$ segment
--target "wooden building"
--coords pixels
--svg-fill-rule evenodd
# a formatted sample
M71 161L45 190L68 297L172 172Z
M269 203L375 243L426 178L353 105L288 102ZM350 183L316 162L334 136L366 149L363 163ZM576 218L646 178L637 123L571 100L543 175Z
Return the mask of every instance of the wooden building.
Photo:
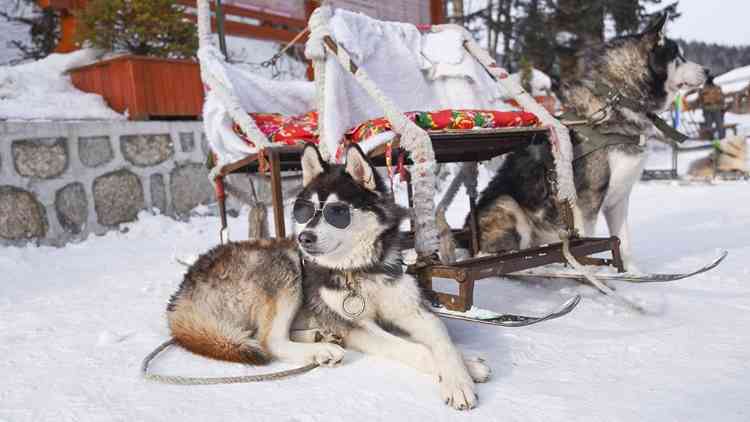
M74 69L70 73L73 84L82 91L102 95L112 109L121 113L127 112L130 120L191 119L200 118L203 104L203 91L198 63L190 60L175 60L126 55ZM227 35L246 38L288 43L306 27L308 18L318 4L318 0L223 0L222 5L225 16L224 30ZM331 3L336 7L362 12L378 19L411 22L417 24L433 24L445 22L445 3L441 0L335 0ZM77 24L74 12L86 6L87 0L36 0L42 8L50 7L59 11L61 18L61 40L55 50L60 53L71 52L78 48L75 41ZM185 5L189 19L196 20L196 0L175 0L176 4Z
M306 26L307 20L320 1L314 0L222 0L222 6L227 17L225 28L227 35L281 42L288 42ZM436 24L445 22L445 2L441 0L333 0L334 6L364 13L377 19L410 22L416 24ZM75 50L75 33L77 25L74 12L86 6L87 0L36 0L42 8L50 7L60 11L62 26L61 31L62 37L57 52L69 52ZM195 0L174 0L178 4L187 6L190 17L195 18Z

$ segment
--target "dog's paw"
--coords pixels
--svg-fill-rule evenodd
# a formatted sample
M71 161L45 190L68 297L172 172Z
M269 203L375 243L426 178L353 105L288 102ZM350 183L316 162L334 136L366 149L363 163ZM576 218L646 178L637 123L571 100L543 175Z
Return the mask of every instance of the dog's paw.
M484 359L480 358L474 358L470 359L468 358L464 360L464 361L468 371L472 379L477 383L483 383L489 380L492 372L491 368L485 363Z
M327 331L316 331L315 338L314 342L319 343L319 342L336 344L343 347L343 338L337 334Z
M441 396L444 402L450 406L458 410L467 410L472 409L476 406L478 399L474 390L474 383L469 377L448 377L440 376L440 384Z
M317 343L312 345L311 346L311 352L312 352L307 360L324 366L334 366L340 363L343 359L345 352L343 348L335 344L329 343Z

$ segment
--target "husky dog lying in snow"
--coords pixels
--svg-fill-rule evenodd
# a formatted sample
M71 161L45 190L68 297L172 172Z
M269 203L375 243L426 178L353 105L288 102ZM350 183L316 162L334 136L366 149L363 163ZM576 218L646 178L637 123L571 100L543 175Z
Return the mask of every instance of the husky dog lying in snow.
M477 402L474 382L485 382L492 371L480 360L465 360L452 342L443 323L425 306L415 279L403 273L399 236L399 225L406 211L388 199L383 182L357 146L349 147L345 165L329 165L323 161L315 147L307 146L302 157L303 189L297 198L293 210L297 239L236 242L216 247L200 257L190 268L168 306L168 323L175 341L188 350L211 358L253 364L263 364L273 359L298 363L339 364L344 356L344 348L332 343L314 343L310 336L290 337L296 328L318 327L331 338L340 339L345 348L397 360L437 377L444 402L460 410L474 408Z
M705 81L705 70L699 65L685 60L676 43L662 35L666 18L664 14L641 34L617 38L590 53L584 64L583 78L562 88L561 97L568 110L578 118L590 118L595 121L593 129L607 145L576 158L573 163L574 180L578 195L575 219L584 225L577 228L586 236L593 236L599 211L603 212L611 234L620 238L626 267L630 267L630 244L627 221L629 198L633 186L642 174L645 158L645 147L639 139L643 133L653 129L653 124L646 114L664 110L673 100L680 89L700 86ZM552 166L552 157L546 145L536 145L509 155L478 201L477 208L482 250L488 252L516 250L558 241L559 213L547 176ZM582 150L590 140L573 130L570 136L578 152ZM628 101L609 102L608 94L611 89L619 90ZM611 141L616 137L627 142Z

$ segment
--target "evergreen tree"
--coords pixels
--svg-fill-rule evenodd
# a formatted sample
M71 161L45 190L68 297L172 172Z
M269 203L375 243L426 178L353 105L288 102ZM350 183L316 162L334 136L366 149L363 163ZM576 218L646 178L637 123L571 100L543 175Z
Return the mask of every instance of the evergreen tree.
M699 63L705 66L715 75L719 75L735 68L750 65L750 46L724 46L713 43L709 43L694 41L689 42L678 40L678 42L683 49L685 57L692 61Z
M89 0L87 6L77 16L81 25L77 35L80 42L88 42L92 46L108 51L121 52L128 52L133 54L172 58L187 58L195 56L198 44L195 24L185 18L183 7L178 6L171 0Z
M518 2L520 15L515 26L515 42L513 58L522 70L527 66L536 68L548 73L552 72L555 61L555 48L554 31L550 30L550 14L542 0L529 0L525 2Z
M515 36L514 32L516 0L489 0L482 8L465 13L461 11L453 10L454 15L447 18L452 21L464 25L478 39L481 35L485 35L487 49L501 64L505 68L512 71L514 67L514 62L510 53L513 45ZM502 57L497 58L498 48L502 40ZM453 2L454 5L459 3L463 8L464 2Z
M662 0L488 0L481 9L455 15L453 20L464 24L473 34L486 36L486 45L489 51L501 56L500 63L511 72L517 70L521 59L528 61L535 67L549 74L564 79L577 77L582 52L592 45L603 43L607 36L628 34L637 32L658 13L668 12L673 19L679 16L676 11L677 3L671 3L652 13L647 13L646 9L661 5ZM613 33L606 32L606 28L613 28Z

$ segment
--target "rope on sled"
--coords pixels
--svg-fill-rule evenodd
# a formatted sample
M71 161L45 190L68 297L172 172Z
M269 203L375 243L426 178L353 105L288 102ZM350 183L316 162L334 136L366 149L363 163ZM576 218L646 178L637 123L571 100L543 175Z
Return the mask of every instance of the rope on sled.
M556 141L551 143L551 151L553 155L558 180L560 185L557 195L560 202L569 202L571 206L575 204L576 198L576 191L573 182L573 174L572 165L573 149L568 130L562 123L548 112L543 106L538 103L525 91L521 85L512 81L505 70L498 66L495 60L483 49L476 43L470 33L464 28L455 24L432 25L431 31L436 32L447 30L454 30L463 34L465 49L474 57L499 85L515 99L522 108L535 114L543 124L556 134Z
M260 150L273 145L257 126L252 118L248 115L236 93L229 79L223 70L223 66L227 65L226 61L213 43L210 24L211 14L208 0L197 0L198 17L199 49L198 54L201 70L201 76L205 85L210 89L207 94L215 95L224 106L229 117L238 124L243 132Z
M395 132L401 136L401 144L411 155L413 163L412 172L414 179L415 247L420 257L430 257L438 250L439 244L435 219L434 188L434 175L435 157L431 142L427 133L404 115L393 101L387 97L368 75L364 68L356 66L346 51L333 40L327 27L333 12L329 5L324 4L312 13L309 23L311 34L305 52L307 58L313 60L317 68L323 69L326 58L326 50L348 71L353 74L356 81L384 111L385 116ZM318 86L318 103L322 103L321 94L322 80ZM322 114L326 110L318 110Z
M324 116L326 112L325 102L326 70L326 57L324 43L323 39L331 34L328 28L328 21L330 16L322 12L318 12L319 7L312 14L309 19L308 26L310 35L305 46L305 56L312 61L314 74L314 81L316 93L316 105L319 116ZM318 143L318 149L323 159L327 161L331 161L335 158L328 149L327 143L323 141ZM318 133L319 139L324 140L325 126L325 119L319 117L318 121Z
M646 311L643 307L621 295L600 280L575 258L570 249L570 237L567 231L561 231L560 236L562 243L562 250L565 260L577 271L592 285L602 293L615 299L625 305L640 313L646 314Z
M316 362L297 368L271 373L241 376L221 377L191 377L160 375L149 372L149 365L158 355L169 347L176 344L175 338L171 338L158 346L144 358L141 367L141 373L145 379L166 384L181 385L211 385L226 384L245 383L277 380L309 372L319 366Z

